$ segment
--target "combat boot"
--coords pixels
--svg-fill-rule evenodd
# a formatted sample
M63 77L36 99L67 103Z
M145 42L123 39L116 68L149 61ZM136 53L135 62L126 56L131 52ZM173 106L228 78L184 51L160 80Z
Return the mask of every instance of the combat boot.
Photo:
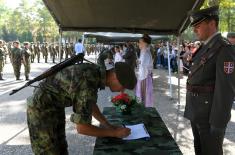
M16 80L21 80L20 77L16 77Z
M29 81L29 76L25 76L25 80L28 81Z
M2 78L2 74L0 74L0 80L5 80Z

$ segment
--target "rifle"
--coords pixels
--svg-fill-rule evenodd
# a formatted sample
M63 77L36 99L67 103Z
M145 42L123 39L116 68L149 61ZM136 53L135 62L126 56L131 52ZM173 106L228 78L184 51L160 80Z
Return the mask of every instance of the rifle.
M44 72L40 75L31 80L29 80L26 84L21 87L17 89L12 90L12 92L8 95L12 95L21 90L29 86L35 82L40 81L60 71L66 67L73 65L78 62L82 63L83 60L88 61L86 62L92 63L92 62L83 58L83 55L79 54L77 55L76 55L55 65L50 68Z

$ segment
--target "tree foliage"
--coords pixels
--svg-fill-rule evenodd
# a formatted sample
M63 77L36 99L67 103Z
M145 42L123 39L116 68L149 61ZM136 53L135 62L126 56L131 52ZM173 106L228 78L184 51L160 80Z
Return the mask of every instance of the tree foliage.
M21 2L17 8L13 9L8 8L4 2L7 0L0 0L0 39L8 41L17 40L22 41L38 41L43 42L50 41L54 42L59 40L59 34L58 27L48 11L43 4L42 0L34 0L33 2L28 0L21 0ZM220 8L220 25L219 27L221 32L226 32L235 31L235 0L205 0L205 4L201 7L204 8L214 5L219 4ZM75 32L77 33L71 32L64 32L63 34L65 42L73 42L77 40L81 37L81 33ZM194 40L195 38L190 28L182 35L187 38L186 39L190 40Z
M235 0L205 0L204 4L203 4L202 8L207 8L215 5L219 5L220 14L219 31L222 32L235 32ZM194 40L197 38L193 35L191 27L190 29L189 27L183 34L183 37L187 40Z
M9 41L18 40L22 42L25 41L29 41L52 42L58 41L59 37L59 34L58 27L54 20L47 9L45 7L42 1L43 0L34 0L33 3L31 1L25 0L21 0L21 2L18 7L14 9L8 8L4 2L4 0L0 0L0 38L6 41ZM77 33L65 32L64 35L64 40L74 42L79 37L81 37L81 33Z

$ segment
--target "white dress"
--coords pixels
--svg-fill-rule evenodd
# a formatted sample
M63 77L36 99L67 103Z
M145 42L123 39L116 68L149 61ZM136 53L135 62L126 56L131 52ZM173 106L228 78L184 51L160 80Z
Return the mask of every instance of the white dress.
M121 52L116 52L114 58L114 63L119 62L123 62L123 59L120 53Z

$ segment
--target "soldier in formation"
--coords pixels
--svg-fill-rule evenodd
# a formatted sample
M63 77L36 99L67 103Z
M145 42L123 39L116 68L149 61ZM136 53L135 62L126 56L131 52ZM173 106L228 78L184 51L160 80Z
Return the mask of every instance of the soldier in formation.
M5 54L3 46L3 42L4 41L0 40L0 80L3 80L3 74L4 60Z
M48 61L48 56L49 50L48 43L46 42L44 43L43 44L41 48L41 49L43 56L44 60L45 58L45 63L49 62Z
M41 51L40 42L38 42L34 45L34 49L35 55L37 58L37 62L40 63L40 55Z
M20 80L20 73L21 67L22 55L22 51L20 47L20 43L18 41L14 41L16 42L13 42L13 49L11 51L11 59L14 72L14 74L16 78L16 80Z
M30 52L30 56L31 60L30 59L31 63L34 63L35 56L34 47L34 43L32 41L29 48Z
M22 55L23 61L25 72L25 80L29 80L29 75L31 66L30 68L31 59L30 57L31 55L30 46L29 42L25 42L24 44L24 48L22 50Z

